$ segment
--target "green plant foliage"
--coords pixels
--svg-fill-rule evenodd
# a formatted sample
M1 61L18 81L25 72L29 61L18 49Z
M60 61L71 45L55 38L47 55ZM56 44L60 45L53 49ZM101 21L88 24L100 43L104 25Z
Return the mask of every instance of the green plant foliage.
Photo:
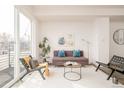
M47 56L50 52L51 48L49 44L48 45L48 41L47 37L44 37L42 42L40 43L39 44L39 48L41 49L41 53L42 57L46 57L46 54Z

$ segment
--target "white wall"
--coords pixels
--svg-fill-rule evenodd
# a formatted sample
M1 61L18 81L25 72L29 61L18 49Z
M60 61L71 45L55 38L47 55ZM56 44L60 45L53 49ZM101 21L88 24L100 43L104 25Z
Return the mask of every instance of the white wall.
M84 51L84 56L88 58L88 54L89 56L90 63L95 63L97 59L97 61L101 61L105 63L107 63L109 60L109 36L110 30L109 26L110 24L109 17L99 17L97 18L89 19L74 21L42 21L40 24L40 36L39 38L41 42L42 38L46 36L49 39L51 47L52 47L52 52L51 50L50 56L53 56L53 50L60 49L71 50L76 49L80 49ZM71 46L63 46L58 44L58 41L59 37L63 36L67 37L68 34L72 34L74 39L74 46L70 47ZM84 39L90 42L89 45L89 54L88 51L88 47L86 42L85 42L81 40Z
M80 21L45 21L41 22L40 27L40 36L39 38L41 42L42 38L46 36L49 39L51 47L52 47L52 52L51 50L50 56L53 56L53 50L60 49L71 50L75 49L79 49L84 50L84 53L85 57L88 57L88 50L86 42L84 42L80 39L84 39L90 42L90 48L92 45L92 41L94 37L93 38L94 30L93 31L94 27L93 28L94 21L92 20L84 20ZM74 45L72 47L64 45L59 45L58 42L59 37L63 36L68 37L69 34L72 34L73 35ZM92 58L90 58L90 63L92 60ZM91 52L90 54L92 54Z
M116 44L113 40L113 33L118 29L124 29L124 20L111 20L110 31L111 31L110 36L110 42L111 40L110 45L110 57L112 57L114 55L118 55L124 57L124 45L120 45Z
M110 25L109 17L99 17L101 18L96 18L95 23L95 34L96 32L94 45L95 43L94 48L94 52L93 52L95 56L94 57L95 60L100 61L104 63L108 63L109 61L109 41L110 29L109 25Z

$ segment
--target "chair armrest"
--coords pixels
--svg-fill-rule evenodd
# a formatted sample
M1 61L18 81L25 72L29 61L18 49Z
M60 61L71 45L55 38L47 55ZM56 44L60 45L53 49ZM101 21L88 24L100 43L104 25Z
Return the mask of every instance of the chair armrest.
M108 64L103 63L98 61L95 62L102 66L107 67L108 67Z

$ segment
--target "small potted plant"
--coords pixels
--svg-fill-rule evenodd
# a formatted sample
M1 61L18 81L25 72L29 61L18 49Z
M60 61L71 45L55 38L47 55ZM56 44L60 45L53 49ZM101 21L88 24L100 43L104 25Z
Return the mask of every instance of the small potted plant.
M40 44L39 42L39 47L41 50L41 55L43 58L43 62L46 62L46 59L47 57L50 52L51 48L48 42L47 36L46 38L45 36Z

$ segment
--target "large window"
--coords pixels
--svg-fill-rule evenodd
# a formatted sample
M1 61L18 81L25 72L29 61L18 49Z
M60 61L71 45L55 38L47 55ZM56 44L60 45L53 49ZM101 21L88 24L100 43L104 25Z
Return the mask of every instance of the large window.
M1 10L1 16L4 16L2 17L0 17L0 24L3 24L0 27L0 87L6 86L7 87L11 85L12 83L13 82L15 82L18 77L19 79L19 76L24 74L23 71L25 70L24 67L19 60L19 58L21 58L25 56L33 54L32 53L32 40L31 33L32 24L31 20L20 11L19 10L15 8L15 13L14 10L14 6L13 8L12 6L12 11L7 11L10 10L11 10L10 7L4 7L0 8L0 9L6 8L6 11L3 11ZM10 12L14 14L13 15L12 14L10 18ZM15 27L15 29L11 23L12 24L12 21ZM6 18L5 15L8 15ZM14 20L15 18L15 22ZM13 81L11 82L9 81ZM14 16L16 17L13 17Z
M2 87L12 80L14 77L14 43L15 45L14 40L14 31L8 31L4 30L6 31L1 31L0 34L0 87Z
M24 15L22 14L24 13L19 13L19 33L20 31L19 35L19 38L20 42L19 40L20 44L20 57L23 57L31 54L31 23L30 19L29 19ZM20 64L21 70L20 68L21 73L24 69L22 68L24 68L23 65Z

